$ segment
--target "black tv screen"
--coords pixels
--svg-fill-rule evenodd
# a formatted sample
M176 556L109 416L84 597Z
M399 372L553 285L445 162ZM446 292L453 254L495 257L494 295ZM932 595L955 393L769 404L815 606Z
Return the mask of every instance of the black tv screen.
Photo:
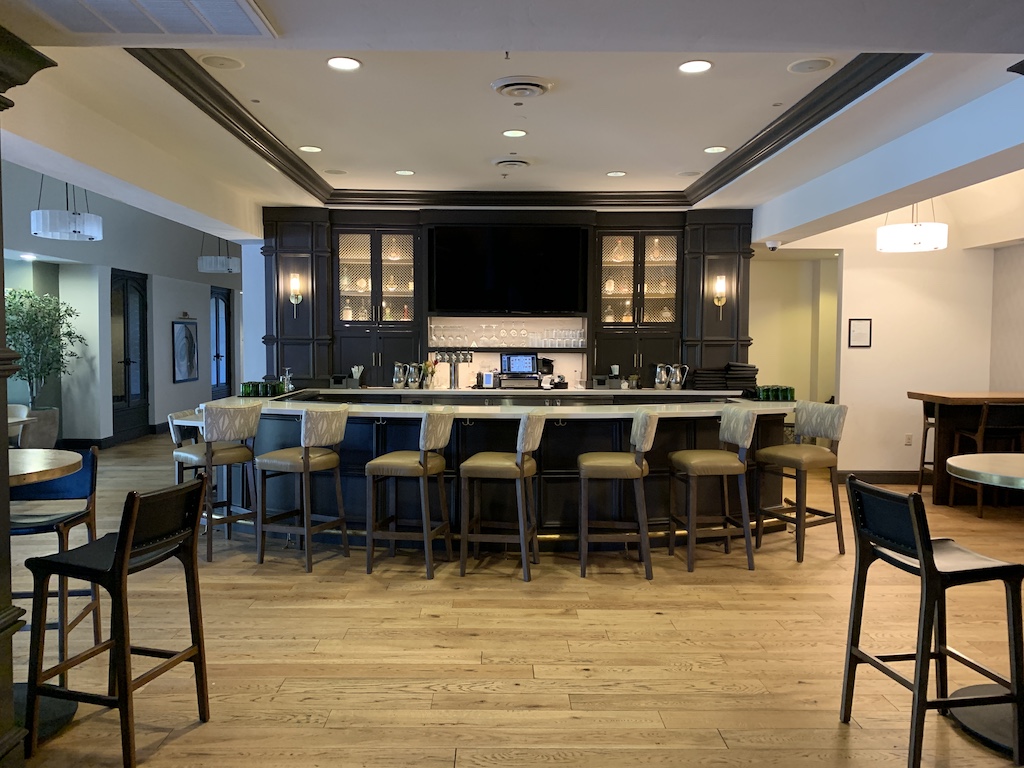
M428 311L439 314L584 314L587 310L588 230L575 226L523 226L519 225L467 226L435 226L431 233L428 246Z

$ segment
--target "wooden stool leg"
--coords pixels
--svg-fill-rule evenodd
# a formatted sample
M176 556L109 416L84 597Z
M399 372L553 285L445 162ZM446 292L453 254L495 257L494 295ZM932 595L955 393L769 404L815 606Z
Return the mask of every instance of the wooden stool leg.
M747 558L748 570L754 570L754 563L751 533L751 526L748 493L746 479L746 475L742 473L737 476L741 510L741 520L744 530L744 539Z
M859 646L863 616L863 608L865 599L868 568L873 560L868 557L863 557L858 553L854 572L846 654L845 658L840 715L840 722L849 723L852 715L852 707L857 669L859 665L859 658L853 653Z
M807 497L807 472L802 470L796 470L796 507L795 511L796 521L796 532L797 562L803 562L805 545Z
M28 733L25 739L25 758L31 758L38 748L39 724L39 699L37 693L37 688L43 668L45 645L45 630L47 606L49 590L49 575L34 574L34 582L30 639L30 652L26 700L25 723Z
M645 567L645 575L648 580L653 580L653 571L649 535L649 527L646 506L643 478L634 479L634 490L636 502L640 542L640 551Z
M372 571L374 552L374 530L376 526L375 513L375 479L372 475L368 475L366 479L366 497L367 501L366 516L366 573L371 575Z
M919 622L912 692L911 732L908 759L908 765L917 766L921 765L925 719L927 712L927 692L930 669L930 655L935 616L936 596L926 580L923 580L919 613Z
M336 466L333 470L333 475L340 528L342 539L342 545L343 557L350 557L350 549L347 522L342 494L340 468Z
M695 569L696 543L698 538L696 521L697 515L697 477L687 474L687 498L686 502L687 522L687 568L690 573Z
M311 476L311 472L303 472L301 477L302 479L301 498L301 507L303 519L303 536L305 551L305 568L307 573L312 572L312 521Z
M834 517L836 527L838 543L838 550L840 554L845 554L845 545L842 521L839 491L838 473L836 467L830 467L830 478L832 490Z
M438 491L440 507L440 524L444 539L446 558L447 563L453 561L453 541L450 522L450 512L447 500L447 496L444 473L442 472L436 475L438 485Z
M531 544L533 552L533 563L538 565L540 561L539 548L539 533L538 529L539 525L536 506L536 501L534 489L534 478L529 478L526 487L528 498L529 523L532 531Z
M431 527L429 509L429 498L427 482L428 476L424 474L420 476L419 481L421 514L423 529L424 553L427 579L433 579L434 573L432 551L432 541L430 535Z
M724 541L724 554L731 554L731 537L728 531L728 527L731 516L729 505L729 501L727 481L727 476L723 475L720 478L720 491L723 515L723 531L725 532Z
M113 590L111 596L111 635L113 642L110 652L116 687L117 705L119 711L123 760L125 768L135 768L135 756L133 701L130 644L130 636L126 597L121 584L121 588Z
M208 722L210 718L209 691L201 608L198 563L193 550L186 550L186 556L182 558L189 611L190 632L192 644L196 649L196 655L193 659L199 717L202 722Z
M266 541L266 533L263 526L266 522L267 511L266 508L266 495L267 475L266 470L261 469L258 471L259 477L259 486L260 490L258 496L256 526L257 564L264 564Z
M523 580L528 583L531 579L530 564L530 552L529 541L527 537L528 526L525 478L520 477L515 482L516 487L517 507L519 526L521 555L523 570Z
M580 501L579 524L579 542L580 576L586 578L587 557L589 548L588 537L589 524L588 519L589 502L588 495L588 482L586 478L580 477Z
M470 505L470 479L464 476L461 479L461 501L460 506L461 510L460 533L460 576L465 576L468 557L468 541L470 530L470 521L469 519L472 514L472 509Z
M676 541L676 516L678 499L676 490L677 484L681 480L674 469L670 469L669 486L668 527L668 533L667 548L669 556L674 556L675 545Z

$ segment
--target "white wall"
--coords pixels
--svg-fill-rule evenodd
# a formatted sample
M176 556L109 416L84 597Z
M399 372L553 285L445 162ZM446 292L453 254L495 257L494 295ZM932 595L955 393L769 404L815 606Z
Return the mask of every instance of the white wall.
M945 251L920 254L883 254L875 251L875 228L883 222L880 217L797 242L794 247L841 249L839 383L836 401L850 407L840 451L839 466L844 471L887 470L917 470L919 455L921 404L906 397L909 390L974 391L989 389L993 279L993 251L982 249L963 250L956 241L955 227L950 227L950 247ZM872 347L847 348L848 319L872 318ZM914 445L904 446L904 436L911 433Z
M149 314L150 424L159 424L165 420L168 413L193 407L211 399L210 316L210 288L206 285L156 276L151 276L149 283ZM172 320L183 319L183 313L197 321L197 337L199 345L199 370L198 381L173 383Z
M110 268L79 264L65 264L60 268L60 299L79 310L80 314L76 321L76 330L85 337L87 346L77 349L79 356L71 361L72 374L61 377L62 403L62 439L100 439L113 435L111 387L112 367L110 304Z
M994 274L992 304L992 348L990 388L995 391L1024 391L1024 309L1024 244L995 250L994 259Z

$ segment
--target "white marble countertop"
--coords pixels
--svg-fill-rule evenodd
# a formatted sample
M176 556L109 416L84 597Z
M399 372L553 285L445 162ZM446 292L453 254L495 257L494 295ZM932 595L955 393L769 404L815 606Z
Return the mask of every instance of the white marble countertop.
M567 420L604 419L631 419L639 406L657 412L661 418L706 418L720 415L724 402L681 402L677 404L633 405L565 405L541 406L554 417ZM216 405L239 406L261 403L263 415L298 416L306 409L336 409L344 404L310 401L277 401L270 398L230 397L214 401ZM349 416L376 418L419 418L427 410L442 406L421 404L395 404L349 403ZM532 409L529 405L489 405L468 403L464 405L443 406L453 408L456 418L473 419L513 419ZM786 415L793 412L794 402L757 402L735 398L728 401L756 410L760 413ZM202 418L198 413L194 420L178 420L179 424L201 426ZM551 398L552 392L544 392Z

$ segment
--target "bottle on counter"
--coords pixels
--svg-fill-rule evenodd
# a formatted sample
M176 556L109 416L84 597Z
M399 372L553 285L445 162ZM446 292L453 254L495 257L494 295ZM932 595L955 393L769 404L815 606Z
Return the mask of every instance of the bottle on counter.
M615 317L614 312L610 304L605 307L603 318L605 323L610 323L615 322Z
M340 286L342 290L346 290L349 288L350 280L347 270L347 266L343 266L343 267L340 279Z
M353 320L353 312L350 300L346 298L344 306L342 310L342 321L349 321Z

